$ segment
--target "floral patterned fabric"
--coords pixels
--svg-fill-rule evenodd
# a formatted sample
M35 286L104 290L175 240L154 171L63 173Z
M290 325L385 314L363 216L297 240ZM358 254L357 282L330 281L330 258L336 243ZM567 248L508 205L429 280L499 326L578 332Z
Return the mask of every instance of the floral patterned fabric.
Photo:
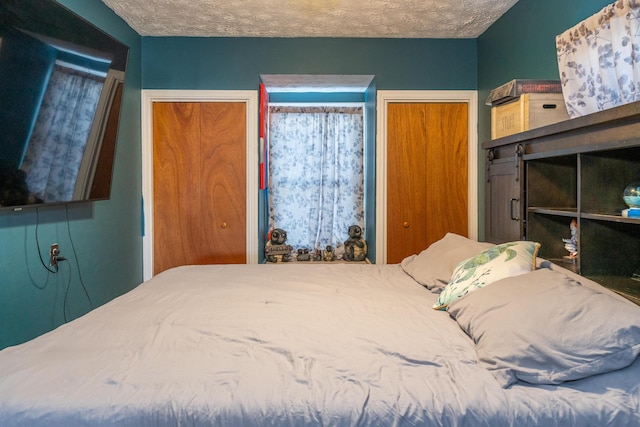
M640 0L619 0L604 8L599 12L556 37L557 56L564 97L569 117L573 118L635 101L640 99L640 70L637 65L640 60Z
M456 267L448 283L440 294L432 308L445 311L449 303L474 291L489 285L503 278L520 275L532 271L536 268L536 258L541 243L528 241L516 241L502 244L491 247L470 258L460 262Z
M56 65L53 69L21 168L27 174L27 184L31 193L45 201L68 201L72 199L78 173L83 156L98 100L102 89L104 79Z
M364 228L364 193L363 112L361 107L275 107L270 107L269 142L269 229L278 228L284 229L288 236L287 243L296 248L325 249L326 245L339 246L346 240L349 226L356 224Z

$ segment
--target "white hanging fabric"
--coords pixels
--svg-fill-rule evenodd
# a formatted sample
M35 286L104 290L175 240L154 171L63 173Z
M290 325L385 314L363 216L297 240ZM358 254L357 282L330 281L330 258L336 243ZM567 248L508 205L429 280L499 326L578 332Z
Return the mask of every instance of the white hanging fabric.
M640 99L640 0L619 0L610 5L556 37L557 57L564 98L570 118L577 117L635 101Z

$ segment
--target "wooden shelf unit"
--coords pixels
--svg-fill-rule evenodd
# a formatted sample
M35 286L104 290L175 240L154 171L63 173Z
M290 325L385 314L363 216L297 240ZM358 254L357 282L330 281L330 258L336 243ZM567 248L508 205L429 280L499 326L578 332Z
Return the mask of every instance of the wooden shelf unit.
M540 256L602 284L622 294L636 303L640 303L640 281L630 279L634 272L640 268L640 219L622 217L621 212L626 208L621 193L629 183L640 180L640 102L622 106L483 143L482 147L487 151L486 208L486 240L498 243L516 238L541 242ZM569 260L562 239L570 237L570 224L573 219L578 223L578 258ZM511 230L520 230L509 234L496 232L497 226L510 222ZM494 181L494 168L499 168L501 180L499 187ZM509 202L508 207L493 204Z

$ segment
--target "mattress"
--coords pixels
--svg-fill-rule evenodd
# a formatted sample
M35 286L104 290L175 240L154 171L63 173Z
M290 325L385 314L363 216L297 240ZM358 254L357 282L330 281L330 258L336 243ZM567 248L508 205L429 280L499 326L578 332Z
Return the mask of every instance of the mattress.
M292 264L183 266L163 272L124 295L75 320L29 342L0 351L0 425L5 426L339 426L640 426L640 361L614 372L556 385L534 385L519 381L505 389L478 360L474 343L447 311L432 309L436 296L406 273L400 265L290 263Z

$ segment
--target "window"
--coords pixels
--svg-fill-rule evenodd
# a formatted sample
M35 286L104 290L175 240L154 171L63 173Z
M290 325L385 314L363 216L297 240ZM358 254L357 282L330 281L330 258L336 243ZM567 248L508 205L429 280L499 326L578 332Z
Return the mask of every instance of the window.
M364 228L364 123L362 106L353 107L322 106L270 106L269 111L269 229L278 228L284 229L288 236L287 243L295 248L322 249L331 244L340 255L340 248L346 239L349 226L356 224Z

